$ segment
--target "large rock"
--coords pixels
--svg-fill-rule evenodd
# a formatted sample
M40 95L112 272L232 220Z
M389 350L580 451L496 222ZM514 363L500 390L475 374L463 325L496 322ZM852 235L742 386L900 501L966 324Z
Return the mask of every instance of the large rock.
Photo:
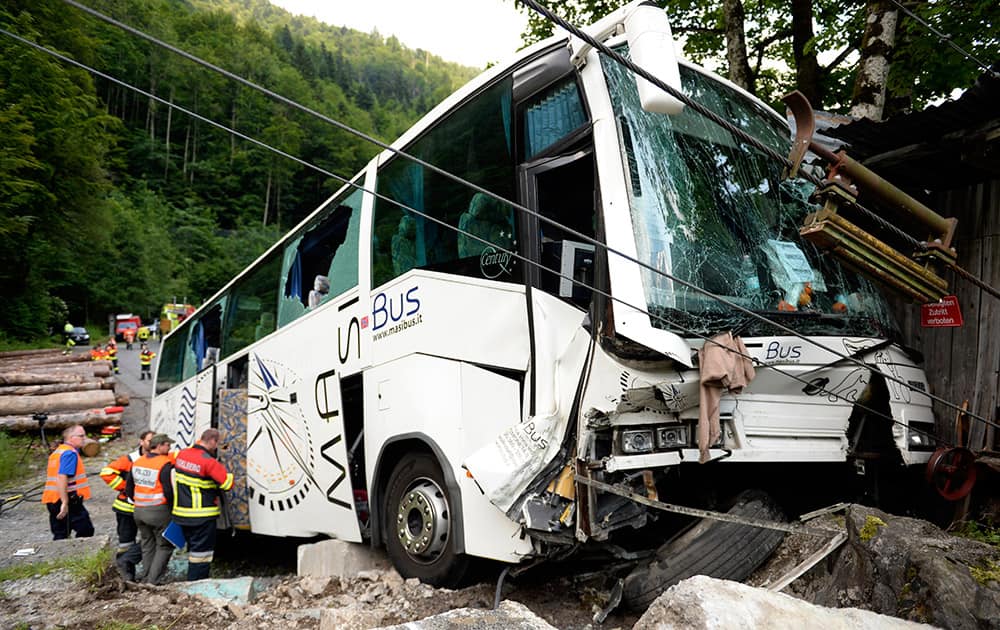
M378 630L557 630L523 605L515 601L505 600L495 609L484 609L462 608L449 611L420 620L399 625L387 626Z
M748 629L823 628L827 630L912 630L926 626L863 610L824 608L784 594L752 587L739 583L696 575L677 584L658 597L634 626L632 630L681 630Z
M996 577L1000 569L1000 551L989 545L948 534L926 521L890 515L875 509L855 505L848 508L846 520L849 539L836 558L830 575L820 581L811 600L820 605L856 607L951 629L1000 628L1000 585Z

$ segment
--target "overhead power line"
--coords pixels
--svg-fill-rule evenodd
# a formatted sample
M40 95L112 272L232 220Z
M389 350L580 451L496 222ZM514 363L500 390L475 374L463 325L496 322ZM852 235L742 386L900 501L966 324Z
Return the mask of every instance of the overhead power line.
M1000 79L1000 73L994 70L988 65L961 47L949 36L941 32L932 25L905 7L902 3L897 0L890 0L894 4L908 16L924 27L940 40L946 43L968 60L973 62L995 79Z
M67 63L121 86L235 136L339 181L356 189L388 202L404 210L425 218L455 232L496 248L527 264L565 279L623 305L637 310L660 322L680 328L682 332L702 339L706 342L724 347L709 336L676 324L641 307L629 303L585 282L539 263L490 241L374 191L368 190L362 185L288 153L218 122L201 115L94 68L0 28L0 33ZM841 394L817 386L816 382L782 370L775 365L764 363L748 354L744 354L731 348L724 348L749 361L759 369L769 369L816 390L817 395L830 396L851 404L875 416L945 443L946 441L931 433L905 424L880 411L848 398ZM819 368L804 375L813 375L823 368Z
M259 92L372 143L398 156L406 158L473 190L506 204L524 214L560 228L573 237L639 266L731 308L867 370L872 368L858 359L827 346L759 313L750 310L696 285L630 256L520 204L506 199L484 188L401 150L392 147L362 132L296 102L152 36L72 0L62 0L100 20L117 27ZM699 104L695 103L643 70L546 10L542 11L559 21L566 29L579 34L583 40L689 104L698 112L704 111L709 118L728 129L732 128L737 136L755 146L760 145L768 155L774 155L787 167L787 159L761 144L759 140L736 128ZM919 389L901 379L883 373L884 378L897 384L908 390L924 395L950 408L963 412L969 417L993 426L1000 426L949 401ZM625 304L676 328L682 328L675 323L653 315L638 307ZM409 210L434 222L448 226L439 220L419 212ZM520 0L535 7L539 6L531 0ZM331 174L335 178L353 185L344 178ZM877 221L885 223L880 217L872 215ZM376 195L398 205L395 201Z

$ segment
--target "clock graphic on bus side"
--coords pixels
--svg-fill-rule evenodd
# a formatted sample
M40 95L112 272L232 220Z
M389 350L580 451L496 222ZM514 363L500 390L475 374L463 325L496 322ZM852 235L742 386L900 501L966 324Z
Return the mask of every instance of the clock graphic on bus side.
M255 420L255 427L248 426L246 466L250 501L273 511L285 512L293 509L303 501L311 486L315 486L313 444L311 432L301 412L297 392L300 379L292 370L280 363L252 355L248 399L248 416Z

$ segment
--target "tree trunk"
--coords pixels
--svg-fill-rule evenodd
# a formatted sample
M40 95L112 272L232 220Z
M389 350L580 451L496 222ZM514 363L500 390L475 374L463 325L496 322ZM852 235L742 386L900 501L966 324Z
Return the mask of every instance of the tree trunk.
M792 0L791 6L792 16L792 28L793 50L798 90L804 94L814 108L821 109L823 104L823 97L820 76L820 69L815 51L815 47L811 45L814 35L812 23L813 13L812 0Z
M164 181L167 181L170 161L170 139L173 107L172 106L174 98L174 88L171 86L169 101L170 106L167 109L167 117L165 135Z
M109 390L92 390L94 391L70 392L59 393L37 396L8 396L0 397L0 415L29 415L37 413L48 413L74 411L115 406L116 400L114 392Z
M16 357L27 357L50 356L67 356L62 354L63 350L55 348L52 349L33 349L8 351L0 352L0 360Z
M866 28L860 52L861 56L854 85L850 115L857 118L866 118L876 121L881 121L884 110L886 87L898 18L898 11L887 0L869 0L866 7Z
M65 373L43 372L39 373L25 372L0 372L0 385L36 385L75 382L98 382L111 375L110 371L106 368L99 373L87 374L82 372L72 373Z
M755 95L755 80L747 58L745 30L745 11L741 0L723 0L723 12L727 53L728 77L733 83Z
M114 382L101 380L67 383L57 383L38 385L25 385L0 387L0 396L33 396L76 391L85 391L114 388Z
M49 415L44 426L49 435L53 435L59 431L78 424L85 427L106 426L121 423L122 413L107 414L103 412L84 411L82 412L66 413ZM26 416L0 416L0 430L8 432L31 432L38 431L40 425L31 415Z
M265 203L263 211L263 218L262 225L266 227L268 219L270 202L271 194L271 186L272 180L271 175L271 171L269 168L266 186L265 199Z

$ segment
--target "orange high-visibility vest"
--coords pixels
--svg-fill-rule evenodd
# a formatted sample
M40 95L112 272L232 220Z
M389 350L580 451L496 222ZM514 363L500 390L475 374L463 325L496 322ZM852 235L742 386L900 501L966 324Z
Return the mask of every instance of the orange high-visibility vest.
M134 485L133 503L137 507L150 507L168 504L163 486L160 480L160 473L163 467L171 462L172 458L167 455L144 455L134 462L131 469L132 481Z
M60 501L57 485L61 455L67 451L77 452L77 464L75 474L67 478L67 491L68 495L76 494L83 499L89 499L91 495L89 484L81 456L75 449L67 444L60 444L48 458L46 481L41 501L43 503L56 503Z

